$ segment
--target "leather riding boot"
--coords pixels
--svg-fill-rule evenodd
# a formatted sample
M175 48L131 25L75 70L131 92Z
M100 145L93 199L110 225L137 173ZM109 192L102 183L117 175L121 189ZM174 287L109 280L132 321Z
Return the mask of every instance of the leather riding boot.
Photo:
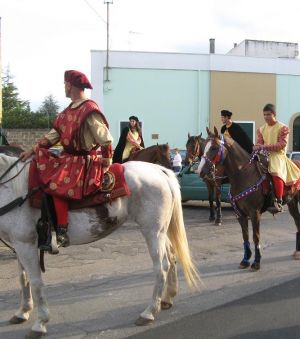
M278 199L276 197L273 201L273 205L267 208L267 212L268 211L273 214L274 214L278 213L283 212L283 203L282 199Z
M57 236L57 243L58 247L67 247L69 244L69 238L67 232L67 225L58 225L57 228L56 232Z

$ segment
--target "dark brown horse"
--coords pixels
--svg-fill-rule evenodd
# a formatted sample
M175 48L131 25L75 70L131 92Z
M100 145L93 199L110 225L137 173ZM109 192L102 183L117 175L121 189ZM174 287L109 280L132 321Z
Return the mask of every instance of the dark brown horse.
M171 169L170 155L170 148L168 144L162 144L160 145L154 145L141 150L137 151L130 155L129 159L126 161L141 161L148 162L161 165L169 169Z
M255 156L247 153L235 142L231 138L218 137L218 132L215 127L214 133L210 133L210 137L207 143L204 154L200 163L199 168L202 177L213 170L215 165L222 162L229 179L231 185L230 194L230 200L242 229L242 233L244 242L244 256L240 264L240 268L245 268L250 266L250 258L252 254L249 241L248 218L252 221L253 235L253 241L255 245L255 256L254 261L251 266L251 270L259 270L261 258L260 243L260 221L262 213L266 210L268 197L263 189L262 184L266 179L266 175L262 169L261 162L256 160ZM287 193L284 199L287 203L289 211L294 220L297 228L296 239L296 250L293 255L296 259L300 259L300 214L298 208L299 199L300 199L299 191L291 192L291 191Z
M210 209L209 220L215 222L215 225L222 225L221 198L221 192L222 178L224 170L222 166L217 166L216 171L211 174L213 175L206 175L203 179L207 187L208 193L208 197ZM203 155L206 144L206 139L202 138L201 135L197 136L191 136L188 132L188 139L186 145L186 151L185 165L190 166L194 163L200 160L202 155ZM216 209L214 203L214 199L216 203ZM200 176L198 180L201 180Z

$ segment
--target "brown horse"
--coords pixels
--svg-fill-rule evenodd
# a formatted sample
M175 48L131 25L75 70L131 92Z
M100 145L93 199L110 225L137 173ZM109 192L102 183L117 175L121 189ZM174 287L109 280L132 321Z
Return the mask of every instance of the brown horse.
M266 176L259 161L254 157L255 154L250 155L243 150L238 144L229 138L219 137L216 127L213 134L210 131L210 137L206 145L205 151L199 166L201 177L214 170L214 166L222 162L229 179L231 185L230 194L230 200L242 229L242 233L244 242L244 256L240 264L240 268L245 268L250 266L250 258L252 253L250 248L248 226L248 219L252 221L253 235L253 241L255 245L255 257L250 269L255 271L260 269L261 254L260 247L260 222L261 216L268 206L268 197L263 190L262 183L266 180ZM300 196L299 191L290 192L291 190L285 194L284 199L287 203L289 211L294 220L297 228L296 239L296 250L294 254L295 259L300 259L300 215L298 207Z
M130 155L129 159L126 161L141 161L148 162L161 165L169 169L171 169L170 155L170 148L168 144L162 144L160 145L154 145L141 150L139 150Z
M224 170L222 166L217 166L216 171L210 174L213 175L206 175L203 179L207 187L208 193L208 197L210 209L209 221L214 221L216 226L222 224L221 199L221 192L222 178ZM197 136L191 136L188 132L188 139L186 145L186 151L185 165L192 166L197 160L200 161L202 155L203 155L206 143L206 139L202 138L201 135ZM214 197L216 204L216 209L214 206Z

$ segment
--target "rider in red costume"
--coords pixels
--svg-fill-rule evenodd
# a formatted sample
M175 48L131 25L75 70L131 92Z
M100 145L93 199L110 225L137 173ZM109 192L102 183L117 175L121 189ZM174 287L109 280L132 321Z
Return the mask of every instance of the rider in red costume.
M95 102L87 98L84 92L85 88L92 89L92 86L86 76L81 72L73 70L65 71L64 80L66 97L71 99L71 104L57 116L53 124L53 128L28 151L21 153L20 157L24 161L35 154L36 170L45 192L53 196L55 209L57 216L57 241L59 246L67 246L69 242L67 233L68 223L68 199L80 200L84 197L95 192L101 188L103 176L112 162L112 143L113 139L109 131L109 127L105 117ZM55 156L47 149L59 142L63 145L63 150L59 156ZM101 146L101 159L95 150Z

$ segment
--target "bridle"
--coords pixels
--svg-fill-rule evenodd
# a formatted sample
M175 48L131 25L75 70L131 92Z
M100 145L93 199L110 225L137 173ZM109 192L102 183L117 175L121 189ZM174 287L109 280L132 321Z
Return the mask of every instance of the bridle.
M226 150L225 145L224 136L222 133L221 137L218 151L214 158L212 159L208 158L205 154L201 157L208 163L209 169L209 173L207 173L211 176L212 180L216 181L216 179L221 179L225 177L223 177L217 178L215 174L216 170L216 166L217 164L221 164L222 165L226 157L225 150ZM209 139L212 143L215 139L214 137L210 137Z
M186 145L187 151L190 150L189 143L190 139L196 140L193 148L192 151L187 153L187 157L189 160L190 158L192 162L190 166L192 166L200 159L203 154L203 151L201 147L200 137L198 136L193 136L189 138Z

